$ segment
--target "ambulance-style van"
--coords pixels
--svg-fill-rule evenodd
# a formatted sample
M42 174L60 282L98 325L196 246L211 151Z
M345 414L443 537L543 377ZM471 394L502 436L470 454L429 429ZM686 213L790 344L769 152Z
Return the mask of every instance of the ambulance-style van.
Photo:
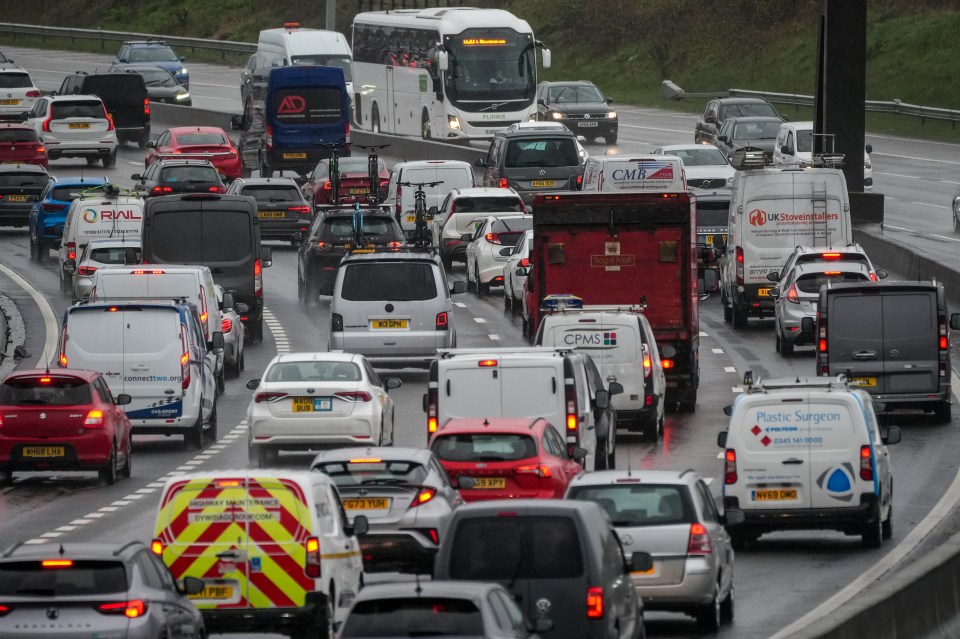
M643 155L634 157L622 156L601 156L588 158L584 167L584 174L581 191L687 191L685 172L682 161L679 157L664 155Z
M329 637L334 627L343 621L362 583L363 565L357 536L367 532L367 517L358 514L349 525L335 483L324 473L297 471L238 470L182 475L169 479L163 489L151 546L178 580L190 576L204 580L204 591L192 596L210 633L256 632L283 633L296 637Z

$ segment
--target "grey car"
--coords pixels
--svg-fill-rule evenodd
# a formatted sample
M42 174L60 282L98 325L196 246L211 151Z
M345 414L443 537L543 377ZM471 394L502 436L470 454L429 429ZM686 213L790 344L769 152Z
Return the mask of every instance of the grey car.
M745 148L758 148L763 151L764 159L768 162L772 161L774 145L783 120L779 117L763 116L745 117L729 118L722 123L718 135L713 142L731 161L736 152Z
M435 455L430 449L391 447L351 447L320 452L312 463L312 470L323 472L332 478L336 484L349 520L359 514L365 515L369 523L369 532L359 538L366 572L413 572L431 575L435 554L451 513L464 502Z
M678 471L606 471L583 474L574 479L568 488L566 498L596 502L609 514L626 553L644 551L653 556L653 567L648 571L632 571L631 578L646 610L678 611L693 615L702 629L715 632L722 622L732 621L734 616L734 551L724 526L743 522L743 512L731 510L723 515L719 514L713 497L702 478L692 470Z
M280 240L289 241L295 246L299 245L299 241L294 239L297 234L308 235L313 218L313 208L306 200L296 181L292 178L274 177L272 178L238 178L231 183L226 194L251 196L256 200L260 230L261 240Z
M151 102L174 104L182 106L192 106L192 99L188 90L176 80L172 73L162 68L148 65L114 65L109 68L108 73L119 73L124 72L142 75L147 88L147 95Z
M224 337L224 345L223 360L224 372L230 377L237 378L245 368L244 346L245 336L245 328L242 320L244 315L249 311L249 307L244 303L235 301L232 293L226 293L220 285L215 286L218 305L221 313L221 331Z
M552 624L541 618L533 629L509 591L499 584L467 581L423 581L416 583L396 583L367 586L359 593L338 635L338 639L409 637L427 636L436 637L482 637L492 639L521 639L538 637L531 632L548 630Z
M130 542L125 544L92 543L32 545L16 544L0 555L0 596L5 610L0 628L0 639L48 638L113 637L128 639L198 639L206 636L202 616L187 596L203 591L203 581L190 576L178 583L161 560L141 542Z

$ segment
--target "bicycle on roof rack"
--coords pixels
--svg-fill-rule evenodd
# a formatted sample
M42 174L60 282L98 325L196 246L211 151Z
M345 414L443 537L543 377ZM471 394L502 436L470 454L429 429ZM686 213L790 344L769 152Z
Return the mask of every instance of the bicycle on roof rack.
M419 248L423 248L431 246L432 240L427 224L428 213L426 205L426 195L424 189L426 187L433 187L443 183L442 179L441 181L426 182L405 182L397 183L401 186L416 187L414 195L415 201L415 226L412 239L413 246ZM398 218L398 225L400 221Z
M335 206L340 204L341 184L342 176L339 169L339 159L342 145L334 143L320 143L319 147L330 149L331 153L329 160L329 182L331 189L331 204Z
M353 146L370 151L368 155L368 176L370 192L369 202L374 205L379 205L383 198L380 191L379 174L379 158L376 151L392 146L390 144L376 145L366 145L354 144Z

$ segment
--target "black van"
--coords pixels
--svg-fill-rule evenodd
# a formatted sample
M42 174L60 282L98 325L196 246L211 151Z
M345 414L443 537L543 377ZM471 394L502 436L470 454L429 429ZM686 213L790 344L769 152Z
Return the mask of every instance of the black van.
M233 290L235 300L248 305L250 311L242 317L250 340L261 342L263 335L263 269L272 265L272 251L270 247L262 247L256 201L251 197L202 193L164 196L146 200L143 217L142 246L143 263L199 265L210 267L215 282L227 290Z
M949 318L943 286L936 282L904 282L885 281L873 283L845 283L821 287L818 307L816 365L819 376L846 375L849 381L871 394L874 400L888 408L921 408L934 411L938 421L949 422L951 418L951 366L949 354L949 327L960 326L960 313Z
M552 630L539 634L549 638L576 638L632 639L643 634L643 608L630 579L630 572L648 570L653 566L649 553L639 552L625 559L622 548L607 513L596 502L523 499L473 503L455 509L435 560L434 580L496 581L510 589L531 622L543 618L552 621Z
M78 72L65 78L59 90L53 95L96 95L102 100L114 124L119 142L129 141L137 143L142 150L150 138L150 105L145 81L139 74L123 73L90 74Z

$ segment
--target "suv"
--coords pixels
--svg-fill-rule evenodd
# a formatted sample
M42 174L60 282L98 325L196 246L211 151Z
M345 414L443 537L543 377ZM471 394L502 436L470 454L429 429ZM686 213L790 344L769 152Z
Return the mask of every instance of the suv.
M32 127L22 124L0 124L0 164L33 164L48 168L48 161L46 150L40 137Z
M0 557L0 599L4 601L3 635L40 639L64 634L65 629L80 630L87 636L122 637L129 639L153 639L166 628L177 628L179 637L205 637L204 623L200 613L188 597L198 595L203 590L203 581L189 576L179 585L167 568L142 542L124 543L61 543L58 548L52 545L28 545L19 543L7 549Z
M227 189L227 194L249 196L256 199L262 239L290 241L293 246L299 246L298 237L309 231L310 225L313 219L313 211L294 179L287 177L273 178L239 178L234 180Z
M27 164L9 164L0 166L0 226L27 226L30 212L32 208L39 199L50 178L45 168L39 165Z
M0 102L0 120L15 120L20 119L22 113L31 110L34 105L35 100L42 95L26 70L18 67L3 67L3 60L0 60L0 90L4 95Z
M691 469L681 471L662 470L610 471L580 475L571 482L565 498L596 502L607 512L628 555L635 548L650 552L656 569L650 573L631 573L631 580L646 609L684 612L695 617L702 629L715 633L722 622L732 622L734 617L734 551L724 525L734 526L743 520L743 513L732 509L721 515L703 478Z
M49 180L40 195L38 200L34 202L29 214L29 236L31 257L41 261L47 258L51 249L59 249L67 216L72 202L86 192L98 191L102 192L109 181L106 177L63 177L49 176Z
M476 180L472 166L467 162L451 160L427 160L395 163L391 171L386 195L382 204L393 212L407 237L412 237L415 225L415 201L416 187L404 187L400 183L419 183L440 182L433 186L424 186L425 203L428 210L444 202L444 197L454 189L466 189L476 186Z
M538 121L558 121L578 135L583 135L589 142L594 142L602 136L608 145L616 143L618 134L618 118L616 110L609 108L613 102L612 98L605 98L601 92L591 81L568 81L566 82L542 82L538 85L536 97Z
M150 164L142 174L131 174L131 179L135 181L134 192L141 197L146 198L163 195L197 193L225 193L226 189L215 166L208 160L187 160L161 159Z
M731 97L733 98L717 98L709 101L695 124L695 133L694 142L698 144L705 143L713 144L719 131L720 126L727 118L749 116L769 116L780 117L773 105L765 99L754 98Z
M482 184L489 187L512 188L530 205L537 192L578 190L583 174L583 161L576 135L558 123L543 122L513 124L496 134L485 158L476 159L476 166L484 168Z
M876 269L863 248L860 244L853 243L839 248L831 248L804 246L797 246L788 258L780 271L772 271L766 276L770 282L780 282L796 266L802 264L818 263L825 268L836 262L858 262L864 265L870 274L871 281L878 281L886 278L888 274L886 270ZM778 286L781 290L784 286Z
M100 74L88 74L83 71L65 77L58 92L52 95L96 95L102 100L116 129L118 140L136 142L142 150L150 139L150 107L146 84L142 76L135 74L121 72Z
M439 247L440 256L446 268L450 269L454 260L464 261L468 242L462 239L463 235L474 231L477 223L481 222L489 215L495 213L526 213L527 209L521 197L512 189L480 187L468 188L455 188L449 192L432 221L432 244Z
M46 145L49 161L65 157L83 157L90 166L101 160L105 169L116 166L118 141L114 123L101 99L94 95L71 95L67 96L45 96L37 99L32 110L26 113L25 123L33 127Z
M123 66L128 64L139 65L150 65L162 68L174 75L177 81L189 90L189 75L187 69L182 66L186 58L177 56L175 52L163 41L157 40L149 40L145 41L125 41L113 62L113 66Z

